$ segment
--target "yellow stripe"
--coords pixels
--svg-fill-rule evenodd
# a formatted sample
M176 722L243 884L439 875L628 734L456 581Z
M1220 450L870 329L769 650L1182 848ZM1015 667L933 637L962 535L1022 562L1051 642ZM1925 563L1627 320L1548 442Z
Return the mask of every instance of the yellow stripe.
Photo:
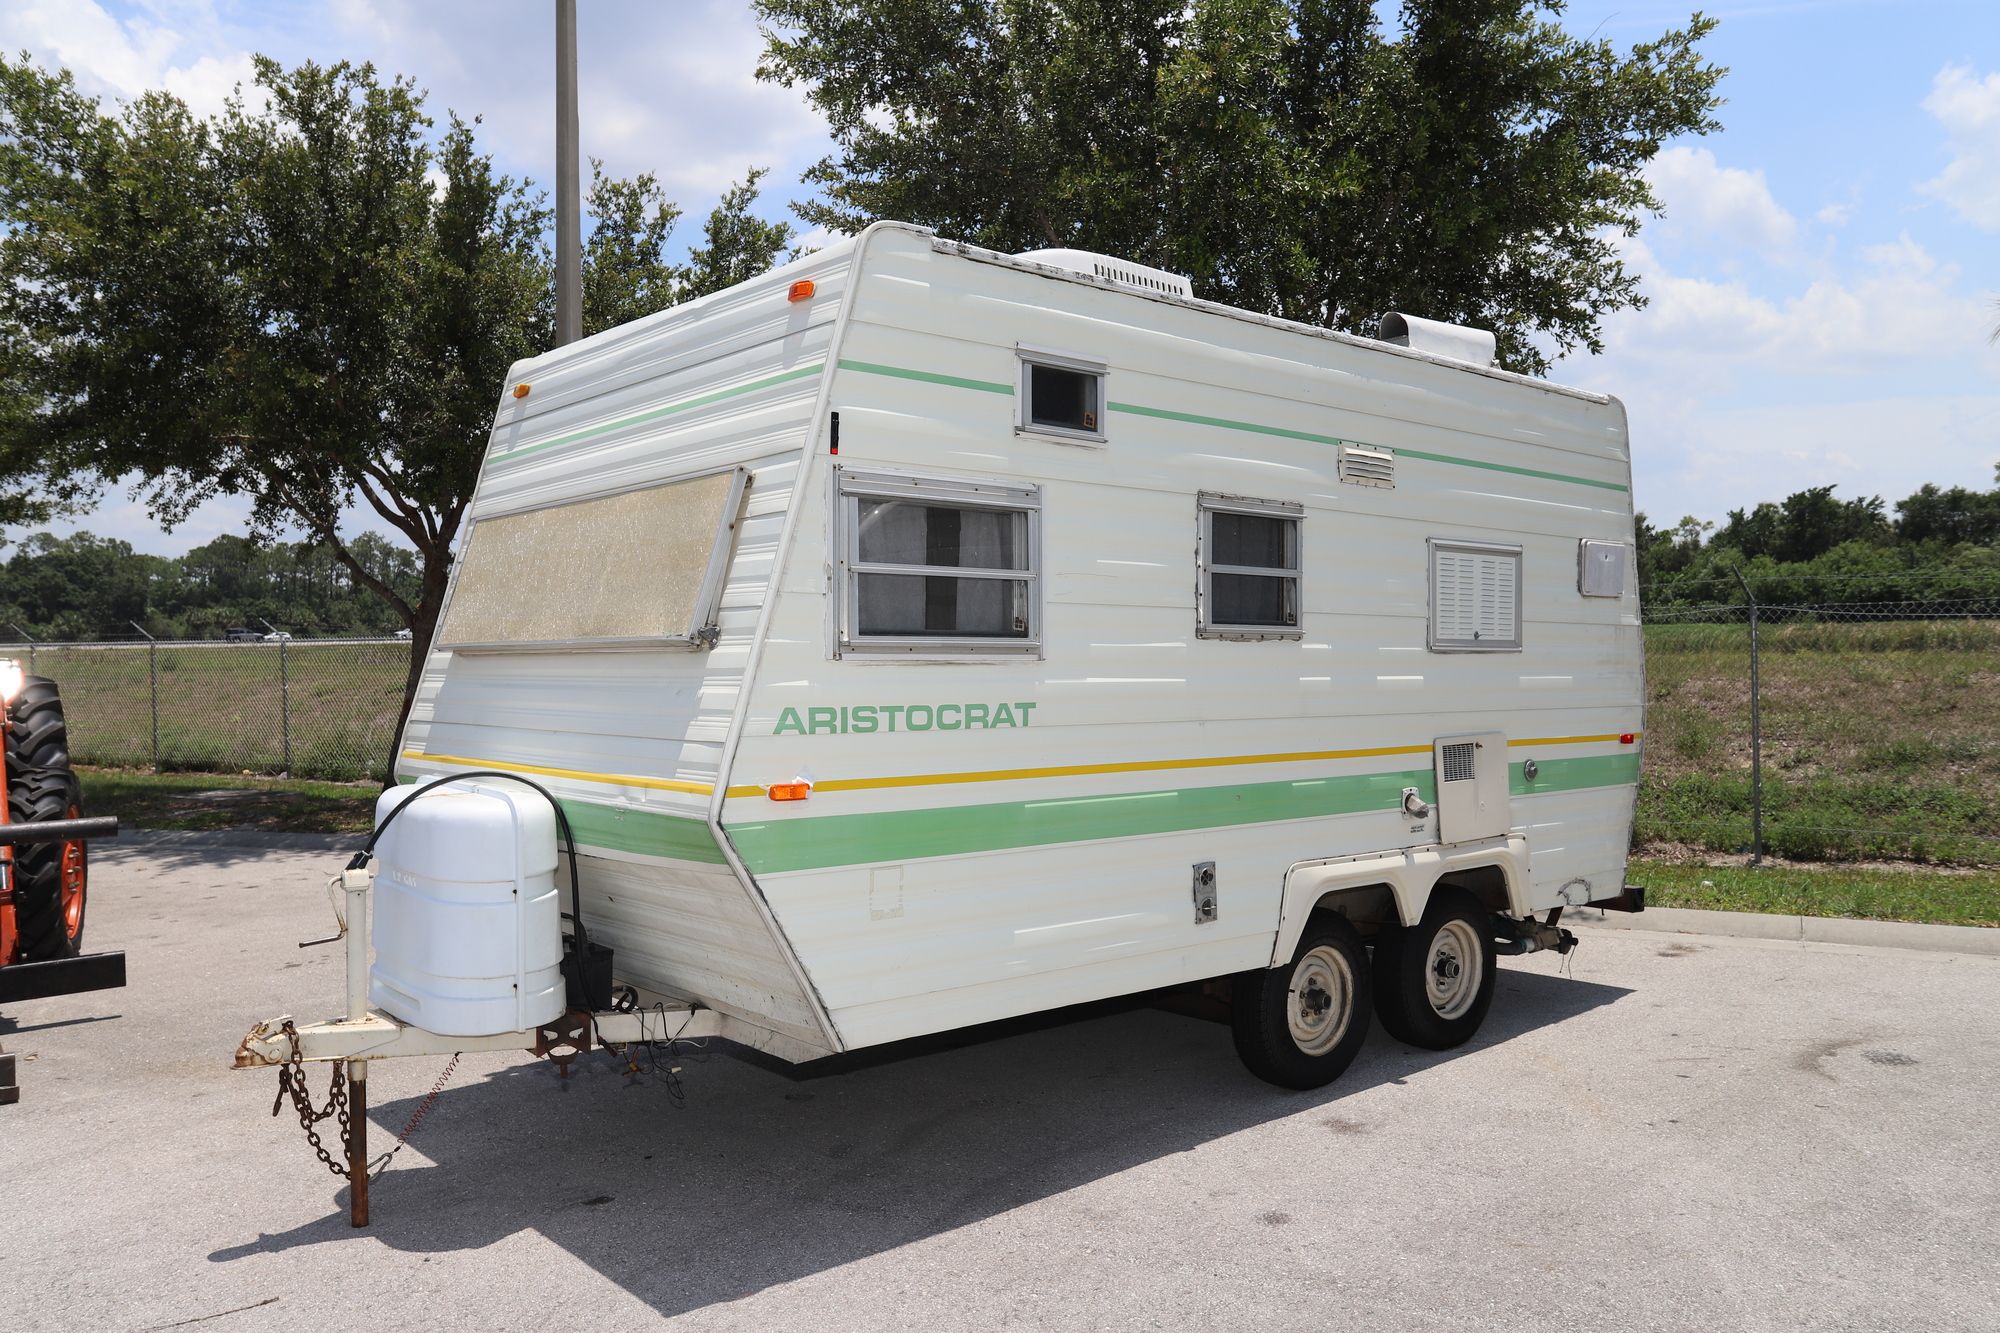
M403 758L441 764L515 772L598 783L701 795L713 794L713 784L667 779L602 773L429 753L415 750L406 750L401 753ZM758 786L747 791L761 793L763 789ZM732 792L744 789L731 788Z
M1601 735L1521 739L1510 740L1510 746L1564 745L1621 742L1626 733ZM1636 744L1639 733L1631 733Z
M1356 749L1146 761L852 779L837 779L813 784L814 792L848 791L1030 779L1280 763L1311 762L1432 753L1430 744ZM1619 742L1623 734L1591 736L1557 737L1511 740L1510 746L1560 745ZM762 784L733 785L724 792L727 798L762 796L767 790Z

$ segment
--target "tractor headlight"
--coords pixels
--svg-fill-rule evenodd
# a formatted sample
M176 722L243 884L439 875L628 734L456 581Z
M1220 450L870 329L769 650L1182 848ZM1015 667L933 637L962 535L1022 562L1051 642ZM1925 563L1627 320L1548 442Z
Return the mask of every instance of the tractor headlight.
M10 704L22 689L25 682L25 673L19 661L11 659L0 659L0 705Z

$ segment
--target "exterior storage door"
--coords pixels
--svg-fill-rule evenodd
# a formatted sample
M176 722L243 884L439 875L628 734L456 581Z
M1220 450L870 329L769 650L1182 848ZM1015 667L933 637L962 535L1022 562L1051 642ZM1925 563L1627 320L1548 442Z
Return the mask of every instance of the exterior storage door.
M1437 738L1433 743L1440 842L1459 843L1504 836L1511 826L1507 740L1504 732L1484 732Z

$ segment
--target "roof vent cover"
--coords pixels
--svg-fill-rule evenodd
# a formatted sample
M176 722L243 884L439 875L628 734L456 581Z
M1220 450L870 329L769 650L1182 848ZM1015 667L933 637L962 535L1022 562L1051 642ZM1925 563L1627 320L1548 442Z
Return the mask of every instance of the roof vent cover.
M1496 338L1493 332L1426 319L1392 311L1381 318L1377 340L1446 358L1483 367L1493 365L1496 352Z
M1055 248L1020 252L1016 258L1106 280L1147 291L1192 298L1191 281L1187 276L1113 257L1076 249Z

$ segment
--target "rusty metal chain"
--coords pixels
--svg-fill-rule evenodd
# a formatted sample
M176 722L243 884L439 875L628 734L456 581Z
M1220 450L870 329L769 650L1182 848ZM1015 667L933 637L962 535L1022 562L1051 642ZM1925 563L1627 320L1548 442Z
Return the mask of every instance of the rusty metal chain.
M322 1164L336 1177L347 1178L350 1174L344 1162L351 1147L352 1134L344 1062L335 1060L325 1109L315 1110L305 1084L302 1044L293 1022L287 1018L281 1028L290 1042L290 1056L279 1065L279 1088L273 1104L272 1115L277 1117L288 1097L294 1107L307 1139ZM324 1145L315 1125L337 1115L343 1159L338 1162Z

